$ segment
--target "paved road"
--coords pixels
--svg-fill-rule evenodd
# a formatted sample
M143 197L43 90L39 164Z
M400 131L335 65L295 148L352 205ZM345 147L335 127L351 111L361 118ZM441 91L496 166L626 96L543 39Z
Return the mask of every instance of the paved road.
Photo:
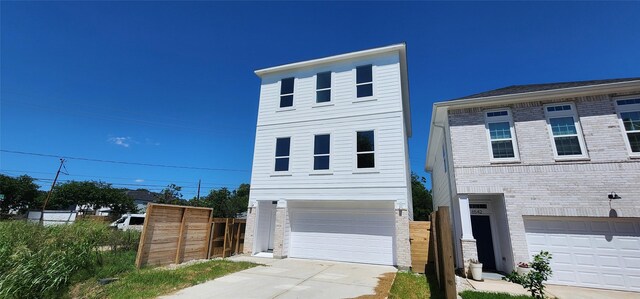
M252 257L240 256L230 258L233 260L254 262L266 265L256 267L235 273L185 289L173 294L161 297L165 299L230 298L352 298L368 294L373 294L380 275L390 272L397 272L396 268L389 266L370 265L349 263L295 259L289 258L280 260Z

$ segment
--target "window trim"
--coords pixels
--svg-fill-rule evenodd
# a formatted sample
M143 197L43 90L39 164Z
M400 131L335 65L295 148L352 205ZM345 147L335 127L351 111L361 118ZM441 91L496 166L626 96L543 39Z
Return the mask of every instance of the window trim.
M321 72L317 72L314 77L315 81L315 95L314 106L322 106L329 105L333 103L333 94L332 92L334 80L332 71L323 71ZM320 74L324 74L326 73L330 74L329 75L329 79L330 83L328 88L318 88L318 75ZM325 91L328 90L330 94L329 97L329 101L323 102L318 102L318 98L317 93L320 91Z
M291 160L292 154L292 146L293 138L290 136L284 136L280 137L275 137L274 139L274 143L273 147L274 151L272 156L273 158L272 169L271 167L272 176L281 176L290 175L291 173L292 159ZM284 138L289 138L289 155L287 156L277 156L277 145L278 139L286 139ZM289 158L288 167L286 171L277 171L276 168L276 160L279 158Z
M489 154L491 163L501 163L516 162L520 162L519 149L515 129L512 112L510 108L506 107L504 108L492 109L483 111L485 120L485 130L487 138ZM489 126L489 124L494 123L502 123L504 122L508 122L510 128L511 138L510 138L512 145L514 153L514 157L508 158L495 158L493 154L492 141ZM488 114L494 112L499 112L502 111L506 111L508 115L504 116L495 116L489 117ZM504 141L509 139L499 139L498 141Z
M333 145L332 147L333 141L333 136L332 132L323 132L321 133L317 133L313 134L313 138L312 142L313 146L310 148L312 149L311 154L312 158L311 163L311 172L314 174L327 174L332 173L333 165ZM315 137L321 135L329 135L329 154L315 154ZM329 169L314 169L315 163L315 156L329 156Z
M543 105L546 122L546 126L550 139L555 161L578 160L590 159L589 158L583 132L575 105L573 102L560 102L556 103L552 103ZM581 151L581 155L567 155L559 156L557 150L555 140L550 122L550 119L555 118L560 118L562 117L572 117L576 128L576 133ZM565 105L569 105L572 109L569 111L556 111L550 112L546 109L551 106L562 106Z
M379 173L378 167L379 163L377 152L378 152L378 143L379 145L378 136L378 129L356 129L353 134L353 142L354 140L353 147L353 173ZM357 138L358 132L367 132L372 131L374 135L374 151L360 152L363 153L374 153L374 167L370 168L358 168L357 159L358 161L358 154L361 153L357 151Z
M277 107L277 111L282 111L295 110L295 103L296 105L295 96L296 85L297 78L295 77L288 77L284 78L279 79L279 93ZM293 91L292 93L282 94L282 81L286 79L293 79ZM285 107L281 107L282 98L283 96L287 96L289 95L293 96L292 97L292 105L290 106Z
M375 65L372 63L364 63L366 64L357 65L353 68L354 88L354 97L353 103L358 102L371 101L375 100L375 84L376 80L375 71ZM370 65L371 67L371 81L369 82L361 83L357 83L357 68L366 66ZM357 90L359 85L364 85L366 84L371 84L372 88L372 95L370 96L362 97L358 97Z
M616 112L620 129L623 136L624 142L628 153L630 158L640 158L640 152L632 152L631 147L629 140L628 133L625 127L624 128L624 123L621 116L621 113L628 112L640 111L640 104L623 105L619 105L617 101L621 100L636 99L640 99L640 93L635 95L623 96L613 98L615 109L616 107Z

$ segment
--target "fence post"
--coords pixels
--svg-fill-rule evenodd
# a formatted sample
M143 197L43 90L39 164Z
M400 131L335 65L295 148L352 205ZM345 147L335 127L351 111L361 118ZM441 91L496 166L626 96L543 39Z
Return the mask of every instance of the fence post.
M450 299L457 299L455 277L455 268L453 260L453 243L451 233L452 229L450 225L450 220L449 207L445 206L438 207L437 216L438 225L439 251L441 256L443 272L442 282L444 282L444 288L445 298Z
M151 212L153 207L153 203L148 203L147 206L146 214L150 216L145 217L144 223L143 224L143 228L140 239L137 252L135 264L136 268L140 268L142 264L142 256L144 252L145 240L149 225Z
M180 262L180 255L181 251L182 241L184 237L183 235L184 233L184 229L187 217L186 218L188 211L186 208L182 208L182 213L181 224L179 232L177 248L176 249L175 264L179 264Z
M441 281L441 265L438 247L440 243L437 236L437 230L439 226L437 220L437 216L435 211L431 213L431 235L430 246L432 249L434 260L433 258L434 264L434 270L439 286L442 287L443 285Z

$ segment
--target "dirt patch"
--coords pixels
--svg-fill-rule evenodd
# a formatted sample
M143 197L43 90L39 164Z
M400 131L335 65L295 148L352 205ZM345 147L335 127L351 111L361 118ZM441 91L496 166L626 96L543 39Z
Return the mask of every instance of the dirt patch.
M353 299L384 299L389 296L389 292L393 284L396 275L395 271L383 274L378 277L378 283L375 289L375 294L371 295L363 295Z

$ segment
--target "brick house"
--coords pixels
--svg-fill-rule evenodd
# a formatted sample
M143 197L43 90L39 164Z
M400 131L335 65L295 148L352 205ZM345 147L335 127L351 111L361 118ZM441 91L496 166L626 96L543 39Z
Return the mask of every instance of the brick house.
M451 206L454 233L456 265L467 270L469 259L479 259L485 269L509 273L520 262L529 262L532 255L544 250L553 253L551 266L554 273L548 283L633 291L640 291L640 78L621 79L513 86L434 104L430 129L426 168L432 175L434 206Z

